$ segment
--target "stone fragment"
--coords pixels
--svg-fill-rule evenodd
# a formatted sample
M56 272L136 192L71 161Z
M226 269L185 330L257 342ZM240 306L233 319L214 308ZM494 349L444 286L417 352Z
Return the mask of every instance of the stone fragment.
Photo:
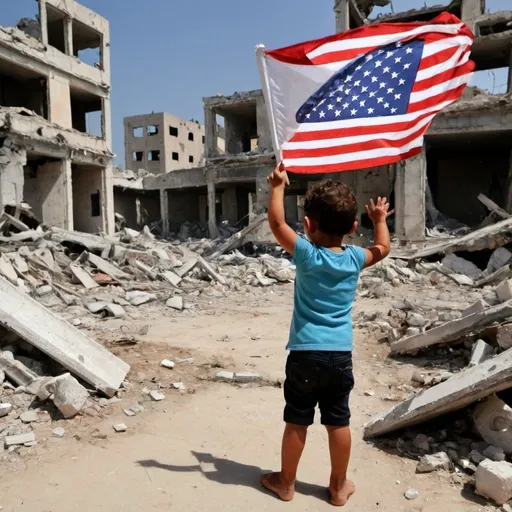
M165 395L162 393L156 390L151 390L149 393L149 395L153 401L161 401L165 399Z
M500 510L502 512L512 512L512 504L506 504L502 506Z
M125 298L132 306L138 306L143 304L157 299L156 295L150 293L133 290L135 291L130 291L126 293Z
M89 397L88 391L72 376L68 373L67 373L52 380L48 387L54 395L53 402L65 418L71 418L77 415L85 405Z
M493 500L499 505L503 505L512 498L512 464L505 462L496 462L489 460L485 460L479 465L475 474L475 483L477 493Z
M479 299L479 300L464 310L462 312L462 316L468 316L474 313L476 313L490 307L488 303L482 299Z
M487 274L491 274L506 265L510 261L512 257L512 253L504 247L499 247L494 251L489 260L487 266L486 270Z
M234 378L234 374L233 372L225 371L221 371L217 373L216 378L217 381L232 382Z
M39 287L35 290L35 294L39 297L43 297L52 293L53 291L52 287L49 285L46 285Z
M418 498L419 498L420 494L419 491L413 488L408 488L410 489L407 489L404 495L407 500L414 500Z
M166 305L167 307L181 311L183 310L183 297L179 296L174 296L176 297L172 297L167 300Z
M13 381L20 386L27 386L33 382L38 378L37 374L28 368L20 361L14 359L12 352L6 351L0 353L0 369Z
M12 404L8 403L0 403L0 418L1 418L8 415L12 410Z
M476 279L481 276L482 272L475 264L452 253L448 255L442 259L441 264L448 269L458 274L462 274L472 279Z
M504 461L506 457L504 452L502 448L493 446L491 445L483 451L483 455L488 459L490 459L497 462Z
M176 383L172 383L173 388L181 391L185 391L186 389L186 388L183 382L174 382Z
M512 347L512 324L508 324L500 325L497 332L497 340L498 344L502 350L507 350Z
M472 349L471 358L469 364L470 367L476 366L483 362L491 357L494 351L493 347L484 341L480 339L473 345Z
M126 313L123 308L119 305L112 303L105 305L104 309L109 315L114 317L115 318L119 318L123 317L127 314Z
M172 369L175 367L175 363L174 362L167 359L165 359L161 361L160 366L170 369Z
M136 404L129 409L136 414L142 413L145 410L143 406L139 404Z
M487 458L481 453L477 450L472 450L469 455L470 458L474 463L478 465L479 464L484 460Z
M15 435L9 435L5 437L5 444L6 448L12 446L21 445L26 443L30 443L35 441L35 433L33 432L24 433Z
M430 451L430 445L428 436L427 436L423 434L418 434L415 438L413 442L413 445L420 450L427 453Z
M56 427L52 432L52 436L58 438L62 438L65 434L65 429L62 427Z
M247 372L236 372L234 376L234 378L235 382L240 383L247 383L256 382L261 380L261 376L258 373L246 371Z
M407 319L406 320L409 326L414 327L421 327L425 326L428 322L423 316L417 313L411 312L410 311L407 315Z
M420 458L416 468L416 473L427 473L440 470L445 470L450 471L452 468L452 464L450 459L448 455L444 452L439 452L432 455L426 455Z
M371 390L367 390L364 392L365 396L367 396L371 397L375 395L375 391Z
M121 424L114 424L113 427L115 431L115 432L119 433L126 432L127 430L127 426L123 423L119 423Z
M136 415L136 413L131 409L123 409L123 411L128 417L132 417Z
M498 298L501 302L505 302L511 300L512 298L512 279L508 279L510 280L503 281L501 284L496 287L495 291Z
M37 412L33 410L31 410L25 412L21 414L20 418L23 423L30 423L39 421L39 416Z

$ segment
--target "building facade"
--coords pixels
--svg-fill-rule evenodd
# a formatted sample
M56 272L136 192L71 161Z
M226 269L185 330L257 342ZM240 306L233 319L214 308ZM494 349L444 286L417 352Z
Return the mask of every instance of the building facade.
M4 141L0 150L0 211L8 205L18 205L23 201L27 202L41 221L48 225L90 232L114 232L114 212L112 166L113 161L111 123L110 34L108 21L74 0L38 0L39 18L21 20L16 27L0 27L0 138Z

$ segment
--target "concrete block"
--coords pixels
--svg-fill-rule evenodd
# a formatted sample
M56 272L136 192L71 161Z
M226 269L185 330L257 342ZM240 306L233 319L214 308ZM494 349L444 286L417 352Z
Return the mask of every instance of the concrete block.
M235 374L232 372L225 371L221 371L217 373L216 378L217 381L230 382L232 382Z
M165 399L165 395L162 393L156 390L151 390L153 391L150 391L149 395L153 401L161 401Z
M496 462L489 460L485 460L479 465L475 474L475 483L477 493L493 500L499 505L503 505L512 498L512 464L505 462Z
M448 343L459 340L463 336L488 325L495 322L501 322L507 318L512 316L512 302L506 302L498 305L465 317L459 318L414 336L404 338L391 344L391 353L396 354L415 352L420 349L440 344Z
M118 280L129 279L130 276L107 261L91 253L86 253L87 255L88 261L96 267L102 272L108 275L112 278Z
M91 289L99 287L99 284L91 277L89 273L84 270L83 268L76 264L70 264L69 268L72 273L80 282L86 289Z
M491 256L487 265L487 269L486 270L488 274L491 274L504 266L509 263L512 258L512 253L504 247L500 247L495 250Z
M500 462L505 460L506 456L502 448L493 446L492 445L483 451L483 455L487 458L493 461Z
M247 372L237 372L234 374L234 378L235 382L240 383L246 383L257 382L261 380L261 378L260 374L253 372L245 371Z
M494 289L498 298L501 302L505 302L511 300L512 298L512 279L507 279L509 280L504 281Z
M53 401L55 405L65 418L71 418L77 415L85 405L89 397L89 392L73 377L68 373L53 379L49 386L54 396Z
M11 412L12 408L12 404L8 403L0 403L0 418L1 418L8 415Z
M452 470L452 464L450 459L448 455L444 452L440 452L432 455L424 455L420 460L417 465L416 470L417 473L427 473L440 470L445 470L449 471Z
M131 409L123 409L123 411L127 416L132 417L136 415L136 413Z
M406 321L409 326L414 327L421 327L425 326L428 322L423 316L417 313L411 312L410 311L407 315Z
M180 277L182 278L186 276L190 271L194 269L198 262L198 259L193 258L186 261L185 262L180 268L175 269L176 274Z
M499 345L502 350L507 350L512 347L512 324L505 324L499 326L497 332L497 341Z
M462 274L472 279L476 279L481 276L482 272L475 264L469 261L454 254L450 254L442 259L441 264L445 267L454 272L458 274Z
M115 356L103 346L89 338L66 321L58 317L31 298L21 292L5 280L0 277L0 324L12 331L62 365L68 370L108 396L113 396L125 378L130 366Z
M49 285L39 286L35 291L35 294L39 297L43 297L52 293L53 293L53 288Z
M27 386L38 379L37 374L25 366L22 362L15 360L11 352L6 351L0 353L0 369L13 381L19 386Z
M172 361L165 359L161 361L160 366L170 369L172 369L175 367L175 363Z
M37 412L32 410L25 412L21 414L20 418L23 423L30 423L39 421L39 416Z
M130 291L126 293L125 298L130 304L134 306L138 306L143 304L157 299L156 295L150 293L134 290L135 291Z
M512 351L507 351L472 368L467 368L452 377L448 380L410 397L390 410L379 415L370 421L365 427L364 433L367 438L377 436L413 425L421 423L455 410L461 409L486 397L495 393L509 388L512 380ZM491 443L496 446L501 446L493 442Z
M473 420L477 431L487 443L493 446L501 448L506 454L512 454L512 409L503 401L495 395L492 395L477 405L473 413Z
M109 315L114 317L115 318L121 318L125 316L126 314L125 310L119 305L111 303L112 304L109 304L105 305L104 309Z
M471 358L469 364L470 367L478 365L491 357L494 351L493 347L482 340L478 340L472 347L472 351Z
M183 297L179 296L174 296L176 297L172 297L167 300L166 305L167 307L181 311L183 310Z
M123 423L119 423L121 424L114 424L113 427L116 433L120 433L128 431L127 430L127 426Z
M21 445L27 443L31 443L35 441L35 434L36 433L32 432L25 433L16 435L7 436L5 439L5 447L7 448L11 446Z
M173 272L171 271L167 271L159 274L158 275L159 278L169 283L174 286L178 286L181 282L182 278Z
M462 311L462 317L472 315L470 314L476 313L490 307L488 303L482 299L479 299L479 300L467 308Z
M65 429L61 427L56 427L52 432L52 437L61 438L65 435Z

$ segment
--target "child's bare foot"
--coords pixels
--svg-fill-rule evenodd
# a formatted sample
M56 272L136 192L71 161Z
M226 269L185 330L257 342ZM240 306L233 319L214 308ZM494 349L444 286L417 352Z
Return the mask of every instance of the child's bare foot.
M282 482L281 475L280 473L270 473L262 476L260 480L261 484L267 489L273 492L283 501L289 502L293 499L295 490L293 485L287 485Z
M329 487L329 491L331 496L331 501L332 505L337 506L344 506L355 491L356 490L355 485L352 481L346 479L339 489L332 488L334 487Z

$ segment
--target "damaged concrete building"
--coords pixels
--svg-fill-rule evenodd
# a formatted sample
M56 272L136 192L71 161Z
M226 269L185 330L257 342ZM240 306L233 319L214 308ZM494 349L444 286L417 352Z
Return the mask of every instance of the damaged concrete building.
M512 212L512 180L509 175L511 170L512 141L510 134L512 123L512 73L508 74L507 93L493 96L475 88L468 88L459 102L439 114L429 129L422 154L399 164L333 174L308 176L291 175L286 194L286 216L290 223L300 222L303 216L301 205L303 196L314 181L330 178L340 179L354 190L361 206L377 195L389 196L396 210L395 233L403 242L424 240L427 225L434 225L445 216L470 227L478 227L489 213L477 197L482 193L503 209ZM265 211L268 199L267 176L275 164L265 102L261 91L250 91L227 96L204 97L205 127L205 163L201 168L176 170L156 177L147 177L141 185L146 194L159 194L163 237L176 232L185 221L194 222L207 229L211 237L217 236L219 223L245 224L250 215ZM430 20L445 10L462 18L474 31L476 37L472 54L478 72L511 66L512 12L486 14L484 0L453 0L451 4L366 19L374 6L388 5L389 0L337 0L335 4L336 26L338 33L371 23ZM225 149L221 152L217 143L219 126L224 127ZM363 212L360 219L362 226L369 225Z
M110 41L108 21L74 0L38 0L38 18L20 20L17 27L0 28L0 208L28 203L37 217L45 224L88 232L113 232L115 228L113 207L111 110L110 99Z

